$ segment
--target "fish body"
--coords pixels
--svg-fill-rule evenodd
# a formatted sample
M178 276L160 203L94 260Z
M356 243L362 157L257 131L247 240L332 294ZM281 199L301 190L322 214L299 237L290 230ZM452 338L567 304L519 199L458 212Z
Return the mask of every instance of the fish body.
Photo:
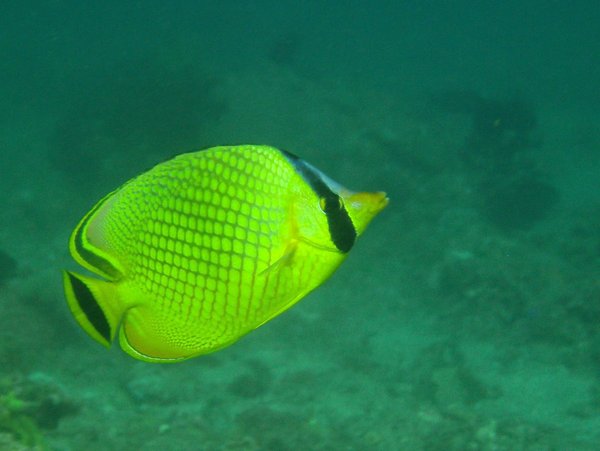
M101 278L92 277L69 271L64 272L64 288L69 307L78 322L89 335L108 347L118 332L121 347L132 356L145 361L172 362L211 352L227 346L284 311L324 282L343 261L357 238L375 215L387 205L385 193L355 193L345 189L293 154L270 147L245 145L213 148L181 155L160 164L126 183L100 200L82 219L72 233L69 245L71 254L79 264Z

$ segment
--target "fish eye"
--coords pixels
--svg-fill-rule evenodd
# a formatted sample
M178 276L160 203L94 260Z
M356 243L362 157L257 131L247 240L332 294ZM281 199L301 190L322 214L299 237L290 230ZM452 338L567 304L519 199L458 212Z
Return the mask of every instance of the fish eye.
M323 197L322 196L319 200L319 206L322 212L324 213L326 212L327 204L327 199Z
M319 200L319 205L321 210L325 213L331 212L343 209L342 199L337 195L333 197L321 197Z

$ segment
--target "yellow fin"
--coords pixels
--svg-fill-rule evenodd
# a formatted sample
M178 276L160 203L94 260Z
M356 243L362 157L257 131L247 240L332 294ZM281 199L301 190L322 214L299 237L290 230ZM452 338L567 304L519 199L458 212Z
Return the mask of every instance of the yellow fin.
M172 340L182 328L171 328L172 324L164 318L158 310L148 305L138 305L127 311L119 332L119 340L121 348L128 354L137 359L149 362L175 362L187 358L186 352L177 346L179 339ZM178 322L177 318L173 320L174 324Z
M124 310L120 303L116 285L112 283L68 271L63 271L63 278L65 293L70 310L81 327L94 339L108 348L114 337Z
M185 319L166 316L163 312L150 303L133 305L124 315L119 332L119 341L122 349L131 356L142 361L157 363L171 363L187 359L194 356L215 351L234 341L239 337L232 337L230 341L220 344L215 344L212 336L205 332L211 325L200 323L192 328Z

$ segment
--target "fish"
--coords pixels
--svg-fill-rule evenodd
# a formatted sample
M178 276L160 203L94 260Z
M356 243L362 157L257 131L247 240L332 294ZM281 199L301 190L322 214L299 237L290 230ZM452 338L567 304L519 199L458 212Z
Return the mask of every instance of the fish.
M354 192L345 188L293 153L264 145L217 146L176 156L135 177L99 200L74 228L69 240L69 250L74 260L93 275L63 270L64 292L69 309L82 329L103 346L110 347L118 332L120 347L132 357L149 362L176 362L222 349L287 310L328 279L344 260L369 223L389 203L385 192Z

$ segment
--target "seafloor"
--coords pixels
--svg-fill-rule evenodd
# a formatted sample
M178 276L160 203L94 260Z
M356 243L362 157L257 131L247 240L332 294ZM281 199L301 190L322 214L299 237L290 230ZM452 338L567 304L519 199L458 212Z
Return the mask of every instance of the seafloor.
M600 439L600 205L578 191L600 147L599 119L528 104L526 99L462 91L439 92L418 100L378 89L303 77L273 56L271 62L227 73L179 73L153 67L102 83L44 117L30 116L27 127L21 122L29 111L2 117L6 175L0 181L4 195L0 215L0 449L80 451L193 450L594 450ZM223 351L176 365L153 365L132 360L115 346L109 352L88 338L72 319L62 296L60 269L73 266L66 244L71 228L95 200L131 176L172 154L214 145L242 142L266 143L292 150L342 183L356 189L387 190L390 206L377 218L333 278L290 311ZM570 168L565 148L590 159Z

